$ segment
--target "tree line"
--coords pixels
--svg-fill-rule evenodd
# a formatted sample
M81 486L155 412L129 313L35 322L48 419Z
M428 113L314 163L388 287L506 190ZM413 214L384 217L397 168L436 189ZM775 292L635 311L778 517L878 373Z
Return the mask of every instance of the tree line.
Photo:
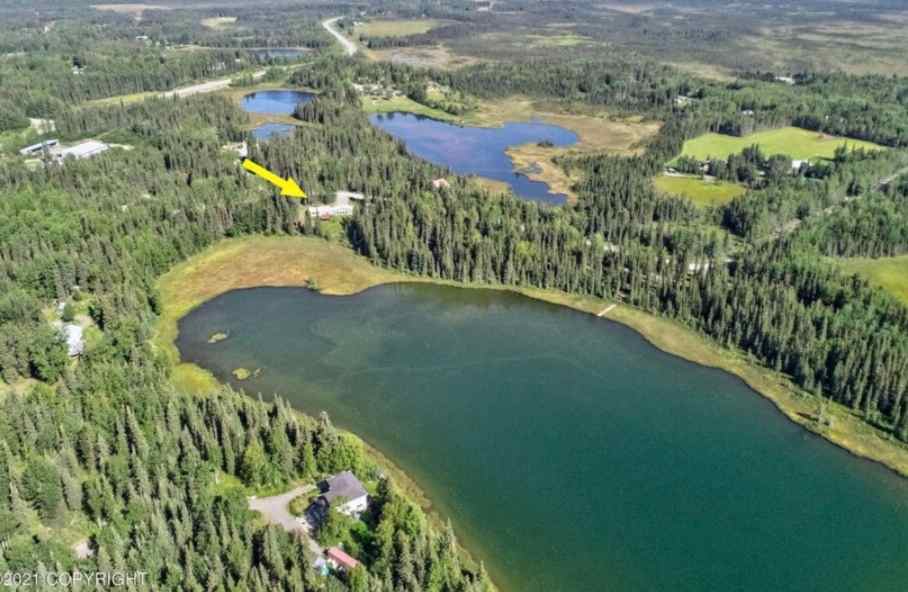
M0 425L0 571L83 569L146 571L150 590L453 591L490 591L489 576L460 549L450 527L439 527L390 483L355 439L335 429L326 416L316 419L295 412L279 399L269 404L225 389L199 396L176 392L171 382L171 362L148 343L160 305L154 286L158 274L223 237L255 233L297 232L297 207L253 182L221 145L245 137L246 116L226 98L202 96L188 99L154 99L131 105L79 108L64 113L59 122L63 135L95 133L102 129L132 140L133 150L115 150L91 159L31 171L4 162L0 170L0 373L10 385L27 378L39 381L21 394L7 393L0 402L5 412ZM342 578L315 574L303 540L252 519L243 488L284 488L300 479L313 480L341 470L352 470L375 487L367 534L355 552L365 566ZM58 300L87 302L88 313L101 333L77 364L71 363L44 312ZM70 546L75 532L88 537L89 557L78 559Z

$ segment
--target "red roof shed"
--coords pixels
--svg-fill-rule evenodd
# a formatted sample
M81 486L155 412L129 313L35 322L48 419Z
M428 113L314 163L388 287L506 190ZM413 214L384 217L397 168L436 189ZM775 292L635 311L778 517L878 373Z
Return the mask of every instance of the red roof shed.
M328 558L339 566L349 570L356 568L360 563L341 549L337 547L332 547L326 550L326 554Z

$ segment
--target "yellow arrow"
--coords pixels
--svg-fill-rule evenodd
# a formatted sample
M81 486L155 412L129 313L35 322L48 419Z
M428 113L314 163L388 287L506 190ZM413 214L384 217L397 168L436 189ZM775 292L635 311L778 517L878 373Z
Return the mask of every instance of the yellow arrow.
M292 178L284 179L265 168L246 158L243 162L243 167L247 170L268 181L281 189L281 196L297 198L305 198L306 194Z

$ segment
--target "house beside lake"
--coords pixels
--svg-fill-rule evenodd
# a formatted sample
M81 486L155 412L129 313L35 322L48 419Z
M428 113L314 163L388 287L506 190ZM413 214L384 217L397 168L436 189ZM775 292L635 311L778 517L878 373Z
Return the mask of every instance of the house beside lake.
M332 507L346 515L358 518L360 514L368 508L368 494L363 485L351 471L344 471L319 483L320 494L312 504L308 511L312 517L320 522Z

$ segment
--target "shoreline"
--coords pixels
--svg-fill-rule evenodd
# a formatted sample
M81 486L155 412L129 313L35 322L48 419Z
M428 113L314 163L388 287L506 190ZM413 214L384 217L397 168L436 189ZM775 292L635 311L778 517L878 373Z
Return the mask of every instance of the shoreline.
M741 352L725 349L680 323L618 303L592 297L527 287L459 283L455 281L414 276L376 266L347 247L313 237L291 236L252 236L223 240L170 270L157 281L164 305L151 342L174 362L175 382L187 389L216 387L219 383L210 372L180 360L175 344L178 320L207 300L235 289L261 287L301 287L314 278L325 295L351 295L380 284L408 282L503 290L560 305L619 323L633 329L656 348L694 363L723 370L738 377L759 395L769 400L788 419L856 456L878 463L908 479L908 446L895 440L892 436L865 422L844 406L800 389L785 376L758 365ZM833 425L820 427L815 420L815 415L822 404ZM616 304L601 316L602 310Z
M414 276L378 267L346 247L314 236L254 236L223 240L176 266L158 279L157 286L161 293L162 311L151 340L153 347L174 362L173 383L191 392L220 387L221 383L208 371L193 364L182 362L175 344L179 320L195 308L215 297L233 290L261 287L304 287L309 280L316 280L322 294L337 296L353 295L378 285L398 283L421 283L507 291L568 308L627 326L657 349L696 364L722 370L736 376L756 393L769 401L788 419L857 457L876 462L904 477L908 477L908 446L887 438L885 433L869 425L842 406L799 389L787 377L755 364L742 353L725 349L675 321L604 299L535 288L472 284ZM368 455L379 465L385 467L405 494L425 511L428 518L438 524L445 524L432 500L414 479L385 454L355 433L345 430L363 444ZM482 545L461 531L458 535L464 556L476 565L483 560L474 556L470 549L481 549ZM830 427L820 427L813 418L822 400L833 421ZM507 580L491 564L486 566L498 590Z

